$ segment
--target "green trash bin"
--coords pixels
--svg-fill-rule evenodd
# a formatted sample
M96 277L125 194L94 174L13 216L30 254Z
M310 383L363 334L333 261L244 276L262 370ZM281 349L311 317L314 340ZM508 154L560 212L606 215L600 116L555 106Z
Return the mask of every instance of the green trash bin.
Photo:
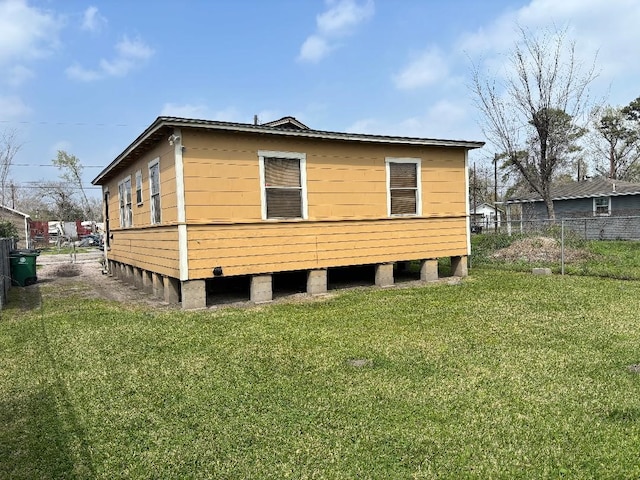
M39 251L31 250L10 251L10 266L12 282L12 285L24 287L37 283L36 259L39 254Z

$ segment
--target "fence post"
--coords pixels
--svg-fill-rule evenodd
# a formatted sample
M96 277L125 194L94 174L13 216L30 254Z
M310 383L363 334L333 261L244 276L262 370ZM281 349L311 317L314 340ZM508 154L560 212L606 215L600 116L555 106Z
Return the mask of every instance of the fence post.
M565 222L564 219L561 219L561 275L564 275L565 267L565 263L564 259L565 255L564 246L565 246L564 237L564 226Z

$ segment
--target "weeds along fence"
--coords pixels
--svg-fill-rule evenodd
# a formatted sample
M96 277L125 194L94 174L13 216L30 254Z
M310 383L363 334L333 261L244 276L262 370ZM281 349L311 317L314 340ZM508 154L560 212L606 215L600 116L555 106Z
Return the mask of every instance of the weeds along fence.
M511 238L507 243L511 244L514 238L521 239L537 237L553 238L557 243L560 250L560 258L547 261L547 266L556 267L563 275L569 266L569 273L573 273L578 268L585 274L593 273L597 274L598 267L596 258L600 250L619 249L629 251L639 250L637 257L640 258L640 231L640 216L599 216L595 217L569 218L550 220L528 220L520 219L516 220L502 221L497 229L491 228L481 230L484 237L494 235ZM637 270L629 278L634 278L640 271L640 265L635 265L633 259L629 259L627 255L620 255L620 265L612 266L619 273L621 277L625 277L625 270ZM617 247L613 245L617 241L623 241L625 247ZM577 250L585 252L585 256L575 255ZM544 260L529 263L545 264Z
M14 240L6 238L0 238L0 309L1 311L6 304L8 292L11 286L10 259L10 250L13 248Z

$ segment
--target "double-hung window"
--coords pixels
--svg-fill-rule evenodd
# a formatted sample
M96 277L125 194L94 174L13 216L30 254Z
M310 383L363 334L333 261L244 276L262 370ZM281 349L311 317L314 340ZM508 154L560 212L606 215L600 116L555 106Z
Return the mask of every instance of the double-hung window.
M595 216L609 216L611 213L611 197L597 197L593 199L593 207Z
M421 215L421 160L417 158L386 158L387 180L387 204L389 216L409 216Z
M157 224L161 222L161 212L160 189L160 180L159 157L149 162L149 176L150 198L150 205L151 224Z
M119 201L119 212L120 226L121 228L130 227L133 225L132 220L132 193L131 176L129 176L118 183Z
M139 169L136 173L136 202L138 206L142 204L143 203L142 190L142 173Z
M287 152L259 151L260 173L262 201L262 219L307 219L306 179L306 157L305 153Z

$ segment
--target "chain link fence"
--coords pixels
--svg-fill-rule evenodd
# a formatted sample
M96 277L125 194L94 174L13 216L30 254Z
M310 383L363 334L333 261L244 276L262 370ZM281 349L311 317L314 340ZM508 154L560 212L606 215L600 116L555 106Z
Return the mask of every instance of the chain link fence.
M606 266L613 272L612 276L619 278L640 278L640 216L598 216L594 217L558 219L554 221L548 220L517 220L501 221L498 227L483 229L472 243L477 246L476 264L483 261L520 264L523 269L529 266L547 266L560 273L570 273L602 275ZM481 250L489 244L496 250L489 255ZM472 262L475 251L472 247Z

